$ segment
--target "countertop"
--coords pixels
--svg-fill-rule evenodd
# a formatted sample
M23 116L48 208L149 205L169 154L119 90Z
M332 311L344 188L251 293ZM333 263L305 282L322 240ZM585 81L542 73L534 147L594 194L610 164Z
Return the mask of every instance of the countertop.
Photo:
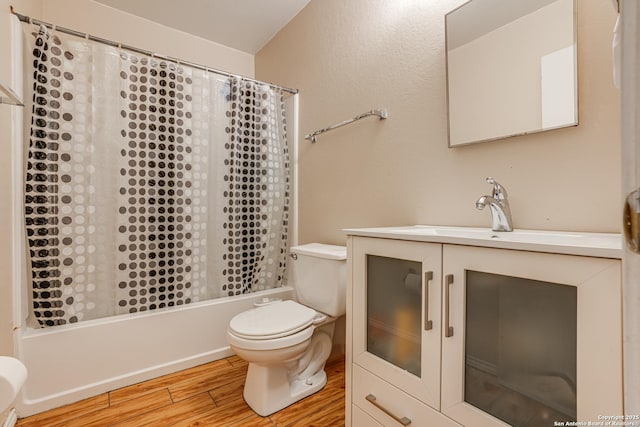
M617 233L597 233L531 230L517 229L512 232L495 232L487 228L457 227L422 225L412 225L410 226L349 229L342 230L348 235L353 236L428 242L528 251L619 259L622 259L622 235Z

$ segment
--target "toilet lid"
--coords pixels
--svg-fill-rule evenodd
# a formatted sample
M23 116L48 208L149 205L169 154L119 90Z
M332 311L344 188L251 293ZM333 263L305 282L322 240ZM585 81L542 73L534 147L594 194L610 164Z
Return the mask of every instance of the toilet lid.
M229 324L229 328L231 332L240 337L247 339L269 339L282 337L290 335L309 327L313 322L316 311L293 301L287 300L280 302L266 305L248 310L239 314L232 318Z

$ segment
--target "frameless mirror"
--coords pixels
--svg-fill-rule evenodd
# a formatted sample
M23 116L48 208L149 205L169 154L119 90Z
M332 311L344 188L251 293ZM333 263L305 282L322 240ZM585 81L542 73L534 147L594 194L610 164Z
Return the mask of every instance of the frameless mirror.
M471 0L445 16L449 121L449 147L457 146L577 125L577 82L575 0Z

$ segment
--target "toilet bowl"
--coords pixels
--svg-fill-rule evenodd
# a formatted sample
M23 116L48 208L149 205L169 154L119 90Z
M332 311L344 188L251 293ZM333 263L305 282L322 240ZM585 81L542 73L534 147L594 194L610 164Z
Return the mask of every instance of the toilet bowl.
M297 401L318 391L325 386L327 379L324 369L324 365L331 352L332 345L333 319L293 301L281 301L243 312L232 319L227 330L227 338L231 348L239 357L249 362L249 366L243 393L244 399L255 412L262 416L266 416L286 407Z
M227 338L232 350L249 364L243 395L246 402L258 414L265 417L322 389L328 380L323 366L332 352L335 318L344 314L346 310L346 247L313 243L290 248L291 258L289 281L296 289L299 301L282 301L260 306L236 315L230 322L227 331Z

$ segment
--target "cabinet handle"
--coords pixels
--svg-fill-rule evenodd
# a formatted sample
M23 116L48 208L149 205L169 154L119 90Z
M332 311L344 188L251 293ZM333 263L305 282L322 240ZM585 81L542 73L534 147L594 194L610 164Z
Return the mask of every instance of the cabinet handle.
M450 324L450 287L454 281L454 275L450 274L445 276L445 333L445 337L452 337L454 333L454 328Z
M425 283L424 298L424 307L425 317L424 330L431 330L433 327L433 322L429 318L429 285L433 278L433 271L424 272L426 273L424 279Z
M625 201L623 216L623 230L625 239L629 250L636 253L640 253L640 188L639 188L628 195Z
M385 413L404 426L407 426L411 424L411 420L406 417L399 417L394 414L384 407L378 403L376 398L373 394L366 395L366 400Z

